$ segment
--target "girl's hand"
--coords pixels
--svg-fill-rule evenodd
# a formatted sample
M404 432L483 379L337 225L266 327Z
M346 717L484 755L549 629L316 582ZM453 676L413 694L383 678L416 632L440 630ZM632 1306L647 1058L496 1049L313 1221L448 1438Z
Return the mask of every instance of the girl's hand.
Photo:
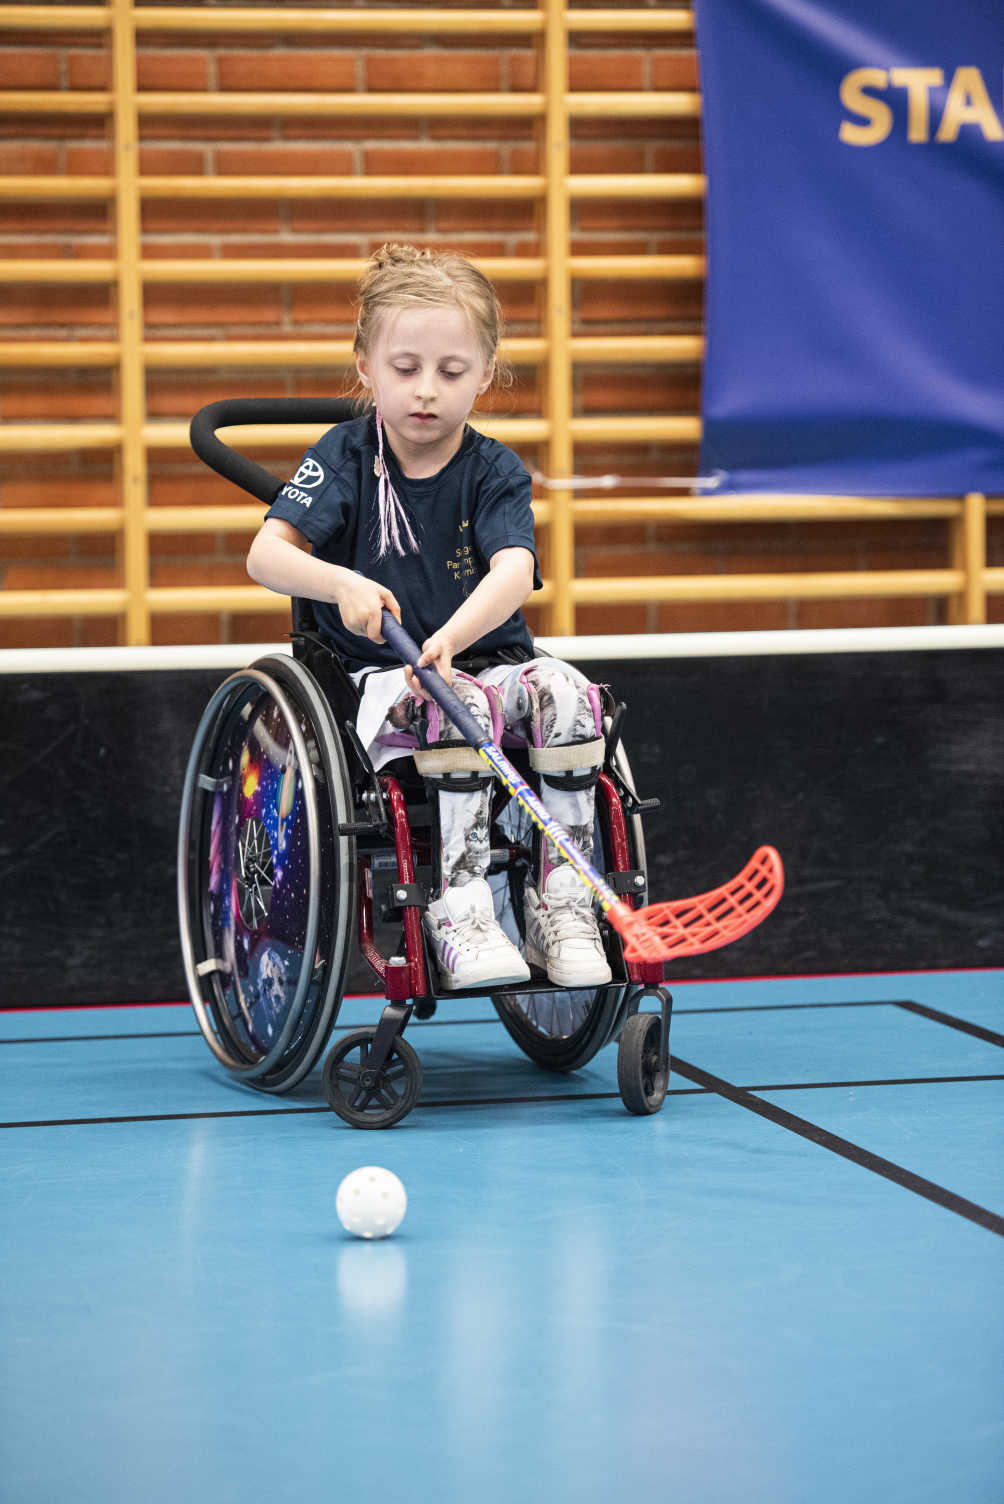
M353 572L347 572L347 578L338 590L337 602L343 623L348 630L378 643L384 642L381 630L383 608L387 607L399 622L401 617L400 608L392 592L385 586Z
M441 629L428 638L422 645L422 652L418 660L419 667L433 666L448 685L452 683L452 666L453 646L451 641ZM411 692L417 699L427 701L431 698L421 685L410 665L405 665L404 670L406 681Z

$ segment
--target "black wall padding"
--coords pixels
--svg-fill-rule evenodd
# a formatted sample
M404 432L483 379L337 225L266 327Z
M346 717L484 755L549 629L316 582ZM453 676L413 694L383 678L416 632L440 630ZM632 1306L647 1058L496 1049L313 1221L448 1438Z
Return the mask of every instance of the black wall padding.
M662 899L704 891L731 876L763 841L779 847L788 883L782 905L760 929L725 951L677 964L672 973L682 978L1004 966L1004 653L989 650L660 660L580 665L629 703L624 735L640 795L660 795L664 806L646 822L651 898ZM0 1006L163 1001L185 997L174 910L176 816L188 750L205 703L225 672L200 670L28 675L2 678L5 705L0 736ZM350 981L354 990L375 990L369 969L357 962Z

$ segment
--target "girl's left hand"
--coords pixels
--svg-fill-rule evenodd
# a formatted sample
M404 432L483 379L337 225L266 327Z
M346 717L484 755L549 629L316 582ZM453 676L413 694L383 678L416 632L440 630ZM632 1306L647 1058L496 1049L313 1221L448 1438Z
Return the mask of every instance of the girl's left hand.
M452 644L443 632L439 631L431 635L422 645L422 652L418 660L419 667L433 666L448 685L452 683ZM409 689L416 698L426 701L431 698L421 685L410 665L405 665L404 672Z

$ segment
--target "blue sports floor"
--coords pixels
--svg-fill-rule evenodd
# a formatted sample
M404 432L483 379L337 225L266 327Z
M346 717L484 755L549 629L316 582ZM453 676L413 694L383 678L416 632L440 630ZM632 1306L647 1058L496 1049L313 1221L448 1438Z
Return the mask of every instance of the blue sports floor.
M256 1096L223 1073L182 1005L0 1014L3 1150L1 1497L5 1504L262 1504L297 1499L435 1502L674 1500L674 1504L989 1504L1004 1499L1004 975L1002 971L675 985L672 1092L659 1116L631 1118L616 1095L615 1046L574 1077L549 1077L523 1058L486 1004L458 1000L408 1031L426 1066L423 1102L399 1128L381 1133L351 1131L325 1108L318 1074L293 1099ZM365 1245L340 1231L333 1196L344 1173L367 1162L395 1169L409 1190L408 1217L391 1241ZM347 1001L338 1027L376 1020L378 1003Z

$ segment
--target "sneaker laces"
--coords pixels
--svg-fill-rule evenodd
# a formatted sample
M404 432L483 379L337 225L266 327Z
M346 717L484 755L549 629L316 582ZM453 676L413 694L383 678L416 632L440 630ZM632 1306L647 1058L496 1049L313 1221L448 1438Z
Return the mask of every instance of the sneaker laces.
M460 945L471 944L480 949L479 939L490 938L497 941L498 929L494 916L490 916L476 908L472 908L469 912L451 922L450 940Z
M468 946L481 949L487 940L497 946L504 937L498 925L488 884L482 883L470 893L466 908L462 907L457 913L446 900L441 900L447 922L444 932L444 939L448 936L451 942L461 948ZM457 897L452 901L462 903L461 893L466 895L464 888L457 890Z
M581 894L561 893L557 895L545 894L540 907L547 920L547 927L557 941L582 941L594 944L599 937L590 893L583 888Z

